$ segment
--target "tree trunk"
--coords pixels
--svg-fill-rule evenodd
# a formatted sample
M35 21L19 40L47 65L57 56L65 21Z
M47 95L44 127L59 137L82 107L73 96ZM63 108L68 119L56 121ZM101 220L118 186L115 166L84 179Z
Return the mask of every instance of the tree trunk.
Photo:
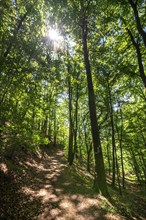
M53 114L54 124L54 135L53 140L54 138L53 143L53 144L56 148L57 140L57 125L56 112L56 106L54 106Z
M138 63L139 69L139 74L143 82L145 89L146 87L146 76L144 70L143 62L142 59L142 55L141 53L139 44L136 42L133 36L131 31L127 28L127 31L134 47L135 47L136 52L137 56Z
M111 94L109 83L108 84L108 88L109 98L110 114L111 127L112 131L112 185L114 188L115 184L115 180L116 168L115 164L116 166L115 153L116 146L115 139L115 134L114 123L113 112L113 108Z
M87 170L90 174L90 162L92 149L92 141L88 147L88 143L86 146L87 152Z
M141 23L137 7L137 2L138 2L137 0L135 4L133 0L129 0L129 4L130 4L133 10L136 24L137 28L137 29L143 40L145 46L146 48L146 32L144 31L142 26Z
M75 125L74 128L75 126L74 131L74 157L75 155L77 159L78 155L77 142L78 128L78 102L79 96L78 83L77 85L76 90L76 94L75 109L75 116L74 117L75 121Z
M124 189L125 187L125 174L124 167L123 154L122 141L121 137L119 141L120 143L120 151L121 159L122 173L122 185Z
M83 46L84 60L86 72L88 89L88 93L89 109L91 126L91 130L93 143L94 154L95 166L95 183L94 185L96 190L106 196L108 195L105 172L103 157L100 140L100 135L99 130L96 113L96 108L94 91L93 86L91 70L90 65L89 57L88 53L87 40L87 21L85 17L83 18L82 29L82 42Z
M141 185L141 176L138 164L133 150L131 147L130 152L132 157L133 163L133 165L137 179L137 180Z
M69 99L69 140L68 155L68 161L69 165L72 165L73 163L74 158L73 145L73 138L74 134L73 131L73 127L72 112L72 93L71 82L70 77L69 75L68 81L69 91L68 89L69 97L68 95ZM69 71L68 72L69 74Z
M140 148L139 153L139 154L141 158L143 171L145 180L146 182L146 162L144 158L144 156Z
M85 142L87 154L87 170L90 174L90 161L92 149L92 141L89 146L89 137L88 139L86 128L87 126L84 122L84 130Z
M123 134L123 119L122 110L120 109L121 120L122 124L120 129L119 140L120 151L121 159L122 173L122 185L124 189L125 187L125 174L124 167L123 152L122 142Z
M109 144L108 142L106 146L107 148L107 154L108 168L108 173L110 176L111 172L111 169L110 156ZM108 140L107 139L107 141L108 141Z
M117 179L119 190L121 196L122 194L122 193L120 181L120 174L118 162L117 153L116 147L115 149L115 157L116 165L117 175Z
M52 125L51 120L52 122L51 113L51 109L49 105L49 115L48 113L49 117L48 132L48 137L50 143L52 140Z
M46 136L47 134L47 129L48 121L48 117L47 115L43 123L42 130L43 135Z

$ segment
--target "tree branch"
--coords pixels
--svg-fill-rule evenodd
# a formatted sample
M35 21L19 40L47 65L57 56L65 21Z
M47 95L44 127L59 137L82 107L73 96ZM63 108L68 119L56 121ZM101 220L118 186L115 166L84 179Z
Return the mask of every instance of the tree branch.
M137 5L138 1L137 0L135 4L133 1L134 0L128 0L130 5L131 5L132 9L133 9L136 22L137 28L137 29L143 40L145 46L146 48L146 32L143 30L140 19L138 12Z

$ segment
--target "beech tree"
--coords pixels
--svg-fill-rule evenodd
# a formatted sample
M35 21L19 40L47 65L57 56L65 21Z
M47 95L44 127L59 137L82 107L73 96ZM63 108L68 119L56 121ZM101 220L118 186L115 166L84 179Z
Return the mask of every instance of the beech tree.
M103 1L85 0L47 1L41 0L25 2L21 0L13 1L7 0L1 3L0 9L1 15L0 28L0 137L1 153L11 152L11 155L21 147L35 149L40 145L56 147L60 144L65 145L65 151L68 157L68 162L71 166L75 161L83 165L85 159L88 172L94 173L94 185L96 190L104 195L108 195L106 180L106 175L110 177L113 187L119 187L120 192L126 185L126 177L136 179L141 185L146 179L146 154L145 150L146 142L146 127L145 122L146 96L145 92L146 80L145 69L146 65L145 58L145 8L146 4L144 0L138 1L131 0L125 1ZM53 39L48 35L51 29L57 32L59 36Z

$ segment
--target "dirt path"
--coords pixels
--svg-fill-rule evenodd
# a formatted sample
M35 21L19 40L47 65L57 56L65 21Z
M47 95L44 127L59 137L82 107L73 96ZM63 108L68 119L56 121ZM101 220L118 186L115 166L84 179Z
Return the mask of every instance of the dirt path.
M41 220L75 220L75 219L79 220L110 219L124 219L124 218L110 214L105 212L100 202L100 199L95 198L95 196L91 196L91 190L84 180L71 169L73 168L68 167L65 159L63 155L63 150L58 150L51 156L45 154L40 163L36 163L28 164L32 168L33 172L33 176L31 186L27 186L22 188L23 192L24 192L33 198L41 200L42 207L41 212L37 217L34 217L34 219Z
M14 194L7 205L9 204L10 211L2 215L0 219L13 220L24 220L67 220L85 220L108 219L116 220L124 219L124 217L117 215L113 215L106 212L99 196L97 199L93 193L92 195L92 187L88 182L88 176L84 178L79 175L73 168L69 168L63 155L63 151L58 149L51 154L45 153L42 158L38 160L34 160L26 161L23 165L26 169L22 178L20 175L19 187L14 187L14 182L11 186L12 190L12 194ZM1 204L5 202L1 201ZM10 184L8 187L10 188ZM6 191L3 193L7 193Z

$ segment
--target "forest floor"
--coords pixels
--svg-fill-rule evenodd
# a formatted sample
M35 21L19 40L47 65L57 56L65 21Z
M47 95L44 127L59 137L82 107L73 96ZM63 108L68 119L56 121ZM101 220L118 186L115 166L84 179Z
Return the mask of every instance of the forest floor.
M54 151L46 150L41 153L30 155L26 159L23 154L14 160L9 160L1 161L0 166L0 182L1 180L0 189L0 220L84 220L109 219L114 220L131 219L135 220L142 219L146 219L146 201L140 189L136 188L134 184L129 183L127 190L126 189L121 197L118 192L110 187L109 189L112 199L110 202L105 198L96 194L92 188L93 184L93 177L79 166L75 165L71 167L68 166L64 154L63 149L55 149Z

